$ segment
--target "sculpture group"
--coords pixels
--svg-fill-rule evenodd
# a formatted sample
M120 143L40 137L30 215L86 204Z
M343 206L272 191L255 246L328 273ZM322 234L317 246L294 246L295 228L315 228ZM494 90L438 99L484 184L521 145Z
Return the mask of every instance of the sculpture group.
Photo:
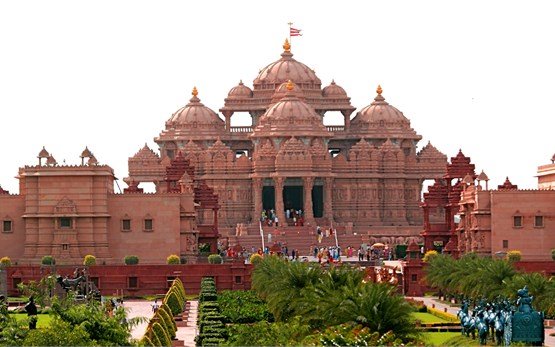
M503 299L499 298L493 302L488 302L482 301L475 306L471 313L469 310L469 302L464 300L460 311L457 315L460 321L462 334L474 338L478 335L481 344L485 345L489 337L499 345L503 345L507 346L514 342L522 342L531 345L543 345L544 339L543 314L534 310L531 305L533 297L529 295L527 287L517 291L518 297L515 307L508 299Z

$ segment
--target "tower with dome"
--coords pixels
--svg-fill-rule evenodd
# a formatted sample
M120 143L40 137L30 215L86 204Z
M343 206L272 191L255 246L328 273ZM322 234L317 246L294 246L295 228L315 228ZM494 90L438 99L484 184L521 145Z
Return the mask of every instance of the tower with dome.
M378 86L374 100L351 117L355 110L346 91L334 81L324 87L312 68L294 59L290 44L286 39L280 58L261 69L250 87L241 81L229 91L219 115L199 100L202 92L194 88L189 103L174 113L165 123L165 127L155 139L160 155L146 166L142 165L141 152L129 159L129 176L124 180L128 183L153 182L158 192L164 192L168 189L163 171L177 155L182 155L194 168L194 174L212 188L219 198L220 209L217 215L220 234L234 241L239 225L246 229L246 234L255 234L263 211L274 210L283 228L293 225L292 218L287 219L286 210L303 210L304 226L333 226L348 233L391 240L418 236L423 220L419 205L422 181L441 177L445 174L446 156L429 143L418 152L416 147L421 138L410 126L410 120L385 100L383 89ZM343 124L324 126L323 117L328 111L339 111L343 116ZM252 126L231 126L231 118L238 113L248 113L252 121Z

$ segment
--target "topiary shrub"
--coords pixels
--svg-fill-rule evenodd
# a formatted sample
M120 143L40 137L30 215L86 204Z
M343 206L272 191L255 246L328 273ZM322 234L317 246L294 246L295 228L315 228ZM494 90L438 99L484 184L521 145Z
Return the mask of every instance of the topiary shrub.
M180 264L180 259L177 255L173 254L167 257L166 261L168 265Z
M155 337L156 335L159 341L160 341L162 346L170 346L172 345L170 337L168 335L165 330L160 323L156 322L152 325L152 330L153 330Z
M513 250L508 252L506 257L509 262L516 262L520 261L522 256L520 251L516 250Z
M142 339L140 344L144 346L156 346L151 340L148 336L144 335Z
M8 257L2 257L0 260L0 266L3 267L11 266L11 259Z
M44 265L53 265L55 264L55 260L52 256L48 255L47 256L43 256L41 260L41 264Z
M164 302L170 309L173 317L179 314L183 311L183 306L182 306L180 301L176 294L173 292L169 292L166 296L164 300Z
M177 277L177 279L176 277L172 283L172 287L175 286L179 291L183 297L184 299L186 294L182 281Z
M128 265L137 265L139 262L139 258L137 256L133 255L127 255L129 256L125 256L124 261L125 264Z
M96 257L92 255L87 255L84 257L83 264L85 266L91 266L96 265Z
M250 256L249 261L251 264L256 265L263 259L262 255L258 254L259 253L255 253Z
M551 252L551 256L554 261L555 261L555 249L552 249Z
M212 254L208 256L208 262L211 264L222 264L223 262L223 260L221 256L217 254Z
M174 331L177 331L177 326L172 314L171 310L166 304L162 304L159 309L159 311L164 311L167 316L171 319L171 323L173 327Z
M172 340L175 339L176 335L176 330L174 325L175 323L173 319L166 311L158 309L156 313L156 316L158 316L160 321L164 321L164 327L166 331Z
M428 262L435 257L437 257L439 253L435 250L430 250L426 252L422 260L422 261L427 263Z

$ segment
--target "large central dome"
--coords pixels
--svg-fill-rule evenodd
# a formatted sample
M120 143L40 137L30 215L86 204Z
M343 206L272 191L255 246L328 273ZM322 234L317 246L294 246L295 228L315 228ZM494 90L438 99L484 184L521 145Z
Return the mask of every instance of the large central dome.
M304 64L292 58L294 56L290 51L290 45L287 39L284 45L283 44L284 51L281 55L282 58L264 67L254 81L254 89L269 89L274 90L281 84L290 80L301 87L301 89L309 88L312 89L314 88L321 89L321 80L318 78L313 70Z

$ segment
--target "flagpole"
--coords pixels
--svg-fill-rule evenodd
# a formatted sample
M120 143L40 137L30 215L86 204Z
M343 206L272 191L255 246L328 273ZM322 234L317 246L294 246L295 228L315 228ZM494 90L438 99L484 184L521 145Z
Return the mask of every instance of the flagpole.
M292 22L288 22L289 28L290 28L289 33L289 44L291 45L292 40L291 33L291 28L293 23Z

